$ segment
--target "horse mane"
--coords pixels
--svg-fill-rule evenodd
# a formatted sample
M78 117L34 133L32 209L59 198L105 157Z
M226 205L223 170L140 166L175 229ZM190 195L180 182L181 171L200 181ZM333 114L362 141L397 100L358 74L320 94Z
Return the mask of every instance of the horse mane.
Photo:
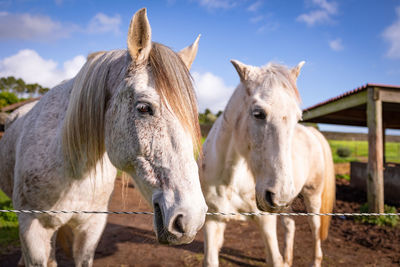
M200 126L198 120L198 113L197 102L193 84L193 80L188 69L177 53L174 52L169 48L161 44L153 42L149 58L149 65L155 81L156 89L166 106L171 108L173 113L175 114L192 138L194 149L196 154L200 152L201 142Z
M66 171L74 178L79 178L84 170L90 170L94 168L105 152L104 135L104 121L107 78L110 67L109 66L111 59L115 57L116 51L105 53L97 53L89 56L86 62L74 79L73 87L71 93L68 106L62 131L62 147L64 155Z
M83 171L94 169L105 153L104 132L104 120L107 96L107 86L111 67L120 69L112 72L128 76L134 69L130 60L126 60L127 50L115 50L108 52L102 52L90 54L87 61L77 75L75 79L70 98L62 131L62 145L65 161L66 171L73 177L77 178L81 176ZM177 54L167 47L157 43L153 43L148 62L148 67L155 80L155 87L165 105L175 114L192 138L196 154L200 151L200 129L198 121L197 103L191 76L186 66ZM122 81L124 77L112 77ZM119 60L118 65L114 63Z
M275 63L269 63L261 68L261 70L265 76L270 78L264 81L267 87L268 88L276 85L280 85L288 91L288 93L295 97L296 101L300 104L301 102L301 98L296 84L296 80L291 73L291 69L286 66Z

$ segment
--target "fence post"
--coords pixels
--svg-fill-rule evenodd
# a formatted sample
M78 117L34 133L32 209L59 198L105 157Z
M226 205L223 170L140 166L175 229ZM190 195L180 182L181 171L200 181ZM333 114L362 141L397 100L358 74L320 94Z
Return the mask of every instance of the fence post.
M367 115L368 137L368 155L367 184L368 204L370 212L377 212L381 213L384 212L384 197L383 174L383 136L382 129L383 131L382 122L382 102L379 98L379 88L373 87L368 87L367 108Z

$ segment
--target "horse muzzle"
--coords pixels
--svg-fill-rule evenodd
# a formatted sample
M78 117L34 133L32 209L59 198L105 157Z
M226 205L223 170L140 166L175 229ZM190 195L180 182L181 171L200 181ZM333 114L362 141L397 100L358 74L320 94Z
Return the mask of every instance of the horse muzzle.
M154 210L154 225L157 238L158 242L162 244L176 245L189 243L193 241L198 231L200 230L204 223L206 210L202 211L196 215L183 209L178 209L175 211L167 211L162 207L161 203L153 202ZM192 209L196 209L196 207L192 207Z

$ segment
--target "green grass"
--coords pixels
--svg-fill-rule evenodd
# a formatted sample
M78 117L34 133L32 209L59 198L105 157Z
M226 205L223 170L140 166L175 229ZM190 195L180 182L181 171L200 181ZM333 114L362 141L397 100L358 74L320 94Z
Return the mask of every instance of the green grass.
M398 224L399 220L399 216L395 215L392 215L388 216L359 216L355 217L356 221L368 224L374 224L380 226L385 226L383 225L394 227ZM397 211L395 207L384 205L384 212L387 213L397 213ZM361 213L365 213L369 212L367 203L366 203L360 207L360 211Z
M6 201L9 201L10 200L6 194L2 191L0 189L0 203L2 203Z
M328 140L331 147L334 161L335 163L339 163L355 161L366 161L368 157L368 141L350 141ZM391 162L400 163L400 143L392 142L386 142L385 148L386 160L387 162ZM339 147L346 147L350 149L351 153L349 157L343 158L339 157L336 152Z
M7 247L8 245L17 244L19 243L18 228L18 216L14 213L0 213L0 253L3 248ZM13 209L12 206L11 201L0 189L0 209Z
M204 144L205 140L207 140L205 139L207 138L202 136L201 139L201 144Z
M350 181L350 175L348 174L336 174L336 178L339 179L344 179L348 181Z

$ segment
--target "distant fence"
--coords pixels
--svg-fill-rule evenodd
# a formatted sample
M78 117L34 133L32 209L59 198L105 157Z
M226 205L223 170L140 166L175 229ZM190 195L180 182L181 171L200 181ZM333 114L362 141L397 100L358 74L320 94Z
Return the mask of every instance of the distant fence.
M325 131L321 131L321 132L325 137L325 138L329 140L358 141L366 141L368 140L368 136L367 134L359 133L351 133L339 132ZM206 137L211 129L212 125L213 124L202 124L200 125L201 131L202 137ZM386 135L386 142L400 142L400 136L388 135Z
M322 134L329 140L340 140L359 141L366 141L368 140L368 136L367 134L359 133L352 133L336 132L326 131L322 131ZM386 135L386 142L400 142L400 136L388 135Z

